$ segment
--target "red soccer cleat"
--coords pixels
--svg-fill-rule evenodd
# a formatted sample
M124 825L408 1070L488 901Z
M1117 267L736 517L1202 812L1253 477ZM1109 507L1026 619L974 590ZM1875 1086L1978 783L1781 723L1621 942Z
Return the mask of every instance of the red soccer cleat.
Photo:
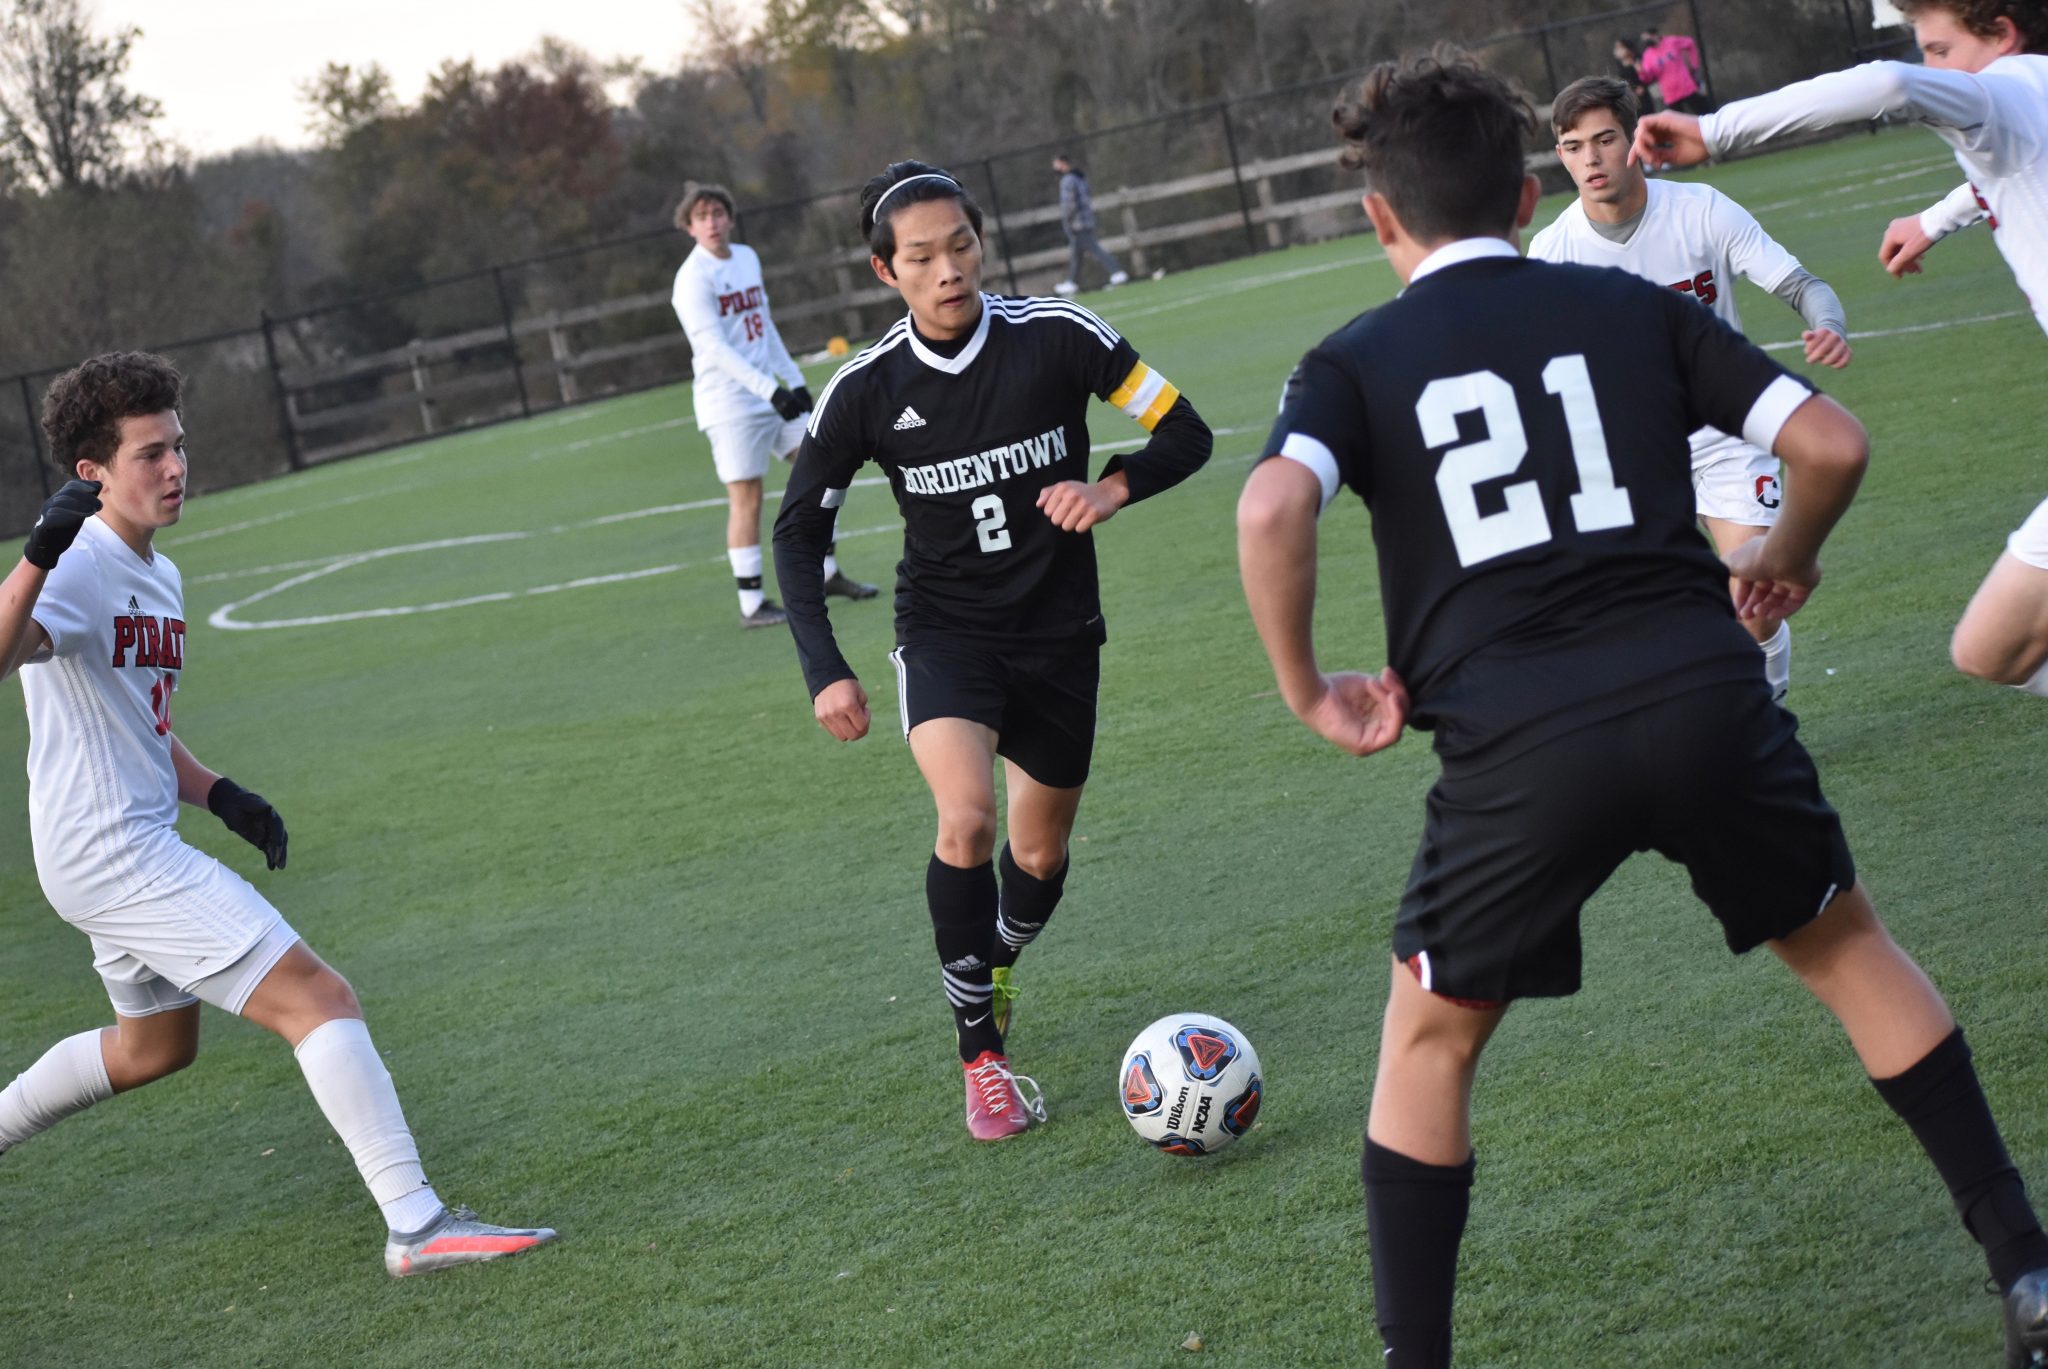
M995 1141L1026 1131L1035 1121L1044 1121L1045 1113L1041 1093L1034 1079L1012 1074L1006 1057L996 1051L985 1051L963 1067L965 1077L966 1119L970 1134L979 1141ZM1028 1085L1032 1093L1028 1099L1018 1085Z

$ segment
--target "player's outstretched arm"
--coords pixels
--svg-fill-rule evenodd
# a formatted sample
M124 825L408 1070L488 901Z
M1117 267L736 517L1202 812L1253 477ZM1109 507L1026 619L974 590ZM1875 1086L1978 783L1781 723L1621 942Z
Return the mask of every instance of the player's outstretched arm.
M31 615L48 575L75 539L86 518L99 510L101 482L73 479L46 500L25 543L21 560L0 586L0 679L6 678L46 648L50 639Z
M1702 120L1665 112L1645 116L1639 124L1630 158L1652 166L1690 166L1709 158L1755 147L1782 137L1811 133L1895 114L1934 128L1974 129L1993 117L1990 99L1978 77L1965 72L1883 60L1801 81L1772 92L1730 103Z
M1789 616L1800 608L1821 580L1818 551L1855 496L1868 462L1868 435L1856 417L1826 395L1812 394L1785 421L1771 447L1786 469L1786 494L1771 532L1733 550L1725 560L1733 580L1737 613L1746 618Z
M1408 699L1404 685L1390 667L1379 676L1351 673L1324 675L1315 657L1312 622L1316 583L1316 525L1322 502L1321 485L1315 473L1290 460L1268 460L1255 468L1240 499L1238 514L1240 568L1249 609L1275 672L1283 700L1309 728L1341 748L1358 757L1382 750L1398 741L1407 718Z

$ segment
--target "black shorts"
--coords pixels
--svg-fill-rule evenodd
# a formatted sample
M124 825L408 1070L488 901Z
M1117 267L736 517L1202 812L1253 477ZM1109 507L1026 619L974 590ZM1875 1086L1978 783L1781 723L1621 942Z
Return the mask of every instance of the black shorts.
M1581 983L1579 911L1630 853L1653 849L1688 868L1694 890L1720 922L1729 948L1737 954L1803 927L1839 892L1855 884L1854 866L1837 815L1823 796L1813 762L1759 677L1757 681L1703 687L1576 730L1485 769L1448 764L1428 797L1425 830L1396 923L1393 947L1429 990L1450 997L1487 1003L1574 993Z
M1038 782L1053 788L1079 788L1088 777L1095 730L1099 676L1099 652L1092 648L1070 654L1027 654L992 651L970 646L908 643L890 653L897 671L901 717L905 737L920 723L938 718L960 718L988 726L998 734L997 752Z

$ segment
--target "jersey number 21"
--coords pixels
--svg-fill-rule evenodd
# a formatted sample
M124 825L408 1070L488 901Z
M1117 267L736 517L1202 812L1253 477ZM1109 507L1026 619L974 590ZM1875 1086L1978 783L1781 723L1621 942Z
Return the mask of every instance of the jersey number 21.
M1504 486L1505 509L1482 515L1474 491L1479 484L1514 474L1529 451L1518 397L1508 382L1490 370L1430 382L1415 408L1425 444L1432 449L1457 441L1459 415L1476 411L1482 413L1488 437L1445 452L1435 480L1461 564L1466 567L1549 541L1553 535L1536 479ZM1584 355L1554 357L1542 372L1547 394L1558 396L1562 403L1580 487L1570 500L1574 524L1582 533L1624 527L1634 523L1628 490L1617 487Z

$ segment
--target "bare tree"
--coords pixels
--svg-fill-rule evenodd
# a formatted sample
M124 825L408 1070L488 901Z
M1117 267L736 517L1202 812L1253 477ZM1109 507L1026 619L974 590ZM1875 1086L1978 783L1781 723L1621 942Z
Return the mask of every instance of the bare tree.
M745 91L757 121L765 125L768 120L767 97L767 61L759 39L745 28L740 6L731 0L688 0L686 11L696 26L715 64L732 75Z
M15 182L40 190L75 187L115 180L130 164L154 156L160 147L150 124L162 114L157 100L131 91L123 84L131 47L142 31L134 26L102 37L93 33L82 0L0 0L0 164Z
M350 65L328 61L319 73L299 85L299 94L308 111L306 128L322 146L339 147L352 133L397 111L391 78L379 64L372 62L359 71Z

